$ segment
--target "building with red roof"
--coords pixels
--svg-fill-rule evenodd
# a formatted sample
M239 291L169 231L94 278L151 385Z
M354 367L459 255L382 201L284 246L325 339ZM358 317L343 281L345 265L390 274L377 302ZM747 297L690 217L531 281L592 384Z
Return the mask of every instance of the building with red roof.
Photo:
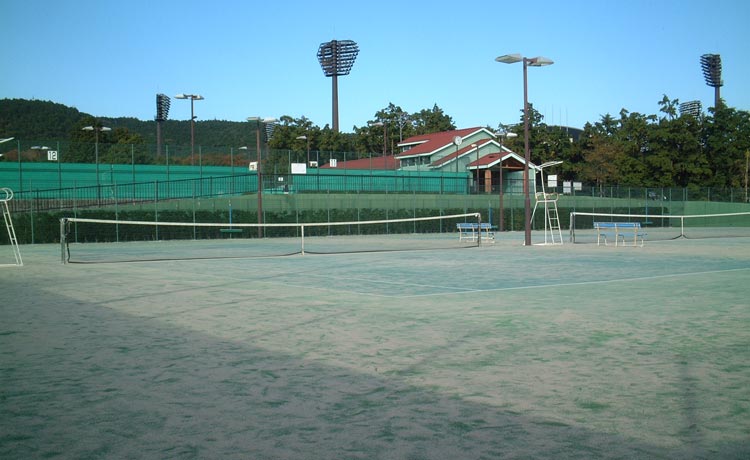
M472 189L478 192L491 192L499 190L501 184L505 192L520 192L522 188L522 176L524 165L524 158L501 144L497 136L486 128L477 127L413 136L397 144L401 152L394 155L380 156L350 160L340 160L321 165L322 169L355 170L400 171L409 172L430 171L447 173L466 174L471 178ZM530 180L533 188L535 182L535 174L531 171ZM530 163L530 167L534 172L537 167Z
M415 136L405 139L397 145L402 151L395 155L400 170L409 171L427 170L459 173L468 171L471 175L475 191L489 192L499 189L501 182L506 190L510 187L514 189L522 184L522 173L524 166L524 158L502 145L494 134L486 128L476 127ZM536 175L532 172L529 177L533 185ZM529 167L535 170L536 166L530 163Z

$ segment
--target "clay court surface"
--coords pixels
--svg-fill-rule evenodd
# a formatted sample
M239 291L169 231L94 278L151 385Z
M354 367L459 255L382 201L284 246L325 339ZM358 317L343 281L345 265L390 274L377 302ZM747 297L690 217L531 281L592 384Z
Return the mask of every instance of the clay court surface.
M53 458L318 459L679 458L750 459L750 238L648 241L643 248L575 244L523 247L518 234L505 234L494 244L474 248L258 258L232 258L62 265L59 245L21 246L25 266L0 268L0 457L7 459ZM0 263L12 258L9 247L1 246ZM130 251L149 250L149 243L131 243ZM190 255L192 242L183 242L179 252ZM230 244L253 244L252 240L237 239Z

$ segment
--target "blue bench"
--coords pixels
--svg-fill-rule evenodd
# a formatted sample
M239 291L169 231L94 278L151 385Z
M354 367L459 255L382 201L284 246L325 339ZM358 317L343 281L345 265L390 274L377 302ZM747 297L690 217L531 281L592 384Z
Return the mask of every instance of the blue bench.
M594 222L594 227L597 231L597 245L600 245L603 238L605 246L609 237L615 239L615 247L621 240L623 246L628 245L637 246L640 238L640 246L644 246L644 240L647 233L642 230L640 222Z
M476 241L481 231L481 239L494 242L495 236L495 231L496 227L488 223L483 223L479 224L475 223L457 223L457 228L459 235L459 241L467 240L470 241Z

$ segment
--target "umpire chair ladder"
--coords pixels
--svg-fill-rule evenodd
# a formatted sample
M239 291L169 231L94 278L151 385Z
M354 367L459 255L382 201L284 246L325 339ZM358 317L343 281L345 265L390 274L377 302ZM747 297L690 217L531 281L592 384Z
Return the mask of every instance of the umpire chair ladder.
M14 254L16 266L22 266L23 262L21 256L20 250L12 220L8 203L13 197L13 193L11 189L7 188L0 188L0 201L2 204L2 212L4 221L8 235L10 244ZM12 264L5 264L5 266L10 265L14 265Z
M542 184L542 191L535 193L536 202L534 208L531 219L533 223L534 216L541 202L544 207L544 243L537 243L543 245L562 245L563 243L559 217L557 203L559 197L557 193L546 193L543 170L547 167L557 165L562 163L562 161L551 161L538 166Z

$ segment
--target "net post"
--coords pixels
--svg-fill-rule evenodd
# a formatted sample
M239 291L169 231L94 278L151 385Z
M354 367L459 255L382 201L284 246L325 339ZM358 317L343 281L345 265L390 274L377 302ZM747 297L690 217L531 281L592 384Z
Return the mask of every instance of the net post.
M684 216L680 216L680 232L681 230L680 237L682 238L686 238L684 230L684 223L685 219Z
M301 255L305 256L305 232L304 234L305 229L305 225L303 224L300 225L301 231Z
M61 263L66 265L68 261L66 257L66 249L67 235L65 230L67 226L67 218L60 218L60 234L61 256Z
M569 242L571 243L575 243L575 212L571 212L569 216L569 223L570 227L569 232Z
M481 213L477 213L476 215L477 219L477 246L481 246L481 221L482 223L481 217Z

